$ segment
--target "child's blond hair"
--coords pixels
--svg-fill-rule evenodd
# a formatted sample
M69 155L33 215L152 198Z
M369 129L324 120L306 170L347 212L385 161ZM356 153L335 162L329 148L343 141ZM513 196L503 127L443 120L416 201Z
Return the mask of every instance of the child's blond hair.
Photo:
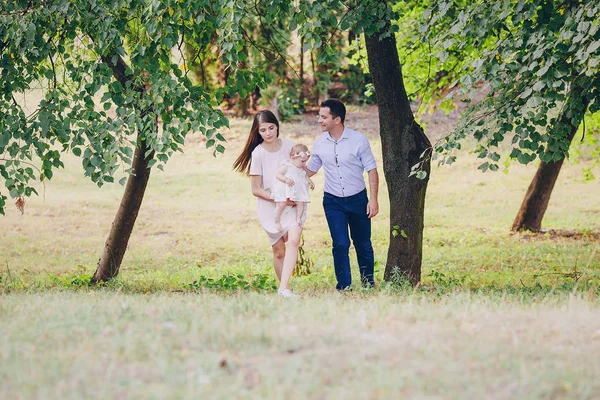
M308 147L306 145L299 143L300 144L295 144L292 148L290 152L290 158L295 158L299 156L306 155L310 155Z

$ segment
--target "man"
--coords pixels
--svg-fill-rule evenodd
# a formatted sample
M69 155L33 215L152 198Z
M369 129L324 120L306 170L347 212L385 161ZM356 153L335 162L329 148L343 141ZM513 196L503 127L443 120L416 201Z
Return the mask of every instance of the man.
M308 177L313 176L323 165L325 176L323 205L333 243L332 250L338 290L349 290L351 285L351 274L349 258L350 236L356 250L362 285L367 286L374 286L374 255L371 240L371 219L377 215L379 210L378 199L378 186L379 180L375 162L369 142L365 135L344 126L346 109L343 103L335 99L329 99L321 102L318 121L321 126L323 133L316 139L311 157L306 167ZM363 173L367 171L370 190L370 199L368 198Z

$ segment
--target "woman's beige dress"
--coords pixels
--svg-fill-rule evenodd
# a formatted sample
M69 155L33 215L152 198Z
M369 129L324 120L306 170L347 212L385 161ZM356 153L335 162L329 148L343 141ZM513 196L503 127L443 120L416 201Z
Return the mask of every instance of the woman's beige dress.
M274 152L270 152L266 150L260 145L256 147L252 153L252 158L250 168L250 176L256 175L262 176L262 188L271 192L274 185L276 172L283 162L289 159L290 151L294 144L291 140L286 139L282 139L282 145L278 151ZM283 230L278 232L275 225L275 202L257 198L257 214L261 225L267 234L272 245L282 238L287 233L290 228L297 225L296 218L296 208L288 205L284 210L280 220ZM307 206L302 217L302 224L306 220L307 214Z

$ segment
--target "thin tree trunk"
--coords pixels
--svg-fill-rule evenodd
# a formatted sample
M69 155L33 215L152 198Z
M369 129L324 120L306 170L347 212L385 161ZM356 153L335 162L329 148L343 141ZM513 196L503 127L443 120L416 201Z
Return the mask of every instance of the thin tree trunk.
M426 150L431 148L430 142L414 118L404 86L401 67L393 35L380 40L380 34L390 26L384 26L381 31L371 36L365 35L368 60L379 110L380 133L382 144L383 168L388 187L390 204L390 241L384 277L385 281L406 279L414 285L420 281L421 273L425 198L430 170L429 160L423 163L422 168L427 174L427 179L420 180L413 176L409 177L412 167L421 161L420 156ZM393 235L394 230L402 232L398 235Z
M188 68L192 67L193 69L191 72L195 78L196 82L199 82L202 86L206 86L206 80L204 67L203 60L195 57L198 55L196 50L193 46L188 43L184 43L184 49L189 65L187 65Z
M225 87L229 78L230 71L223 62L222 58L217 58L217 87ZM228 103L226 108L231 109L235 102L226 91L223 95L223 101Z
M547 162L541 161L534 177L529 186L523 201L510 230L515 231L528 230L536 232L540 231L543 218L547 209L552 192L564 161L564 157L557 161ZM566 140L570 146L585 112L589 104L589 100L585 97L581 95L583 88L579 87L574 87L569 102L572 104L579 104L583 106L580 117L576 117L572 118L567 116L568 110L563 111L558 123L569 126L569 133Z
M310 57L312 69L313 77L313 93L314 95L313 100L317 106L320 102L319 100L320 96L318 91L317 90L318 78L317 73L316 64L314 56L314 50L310 50Z
M243 99L242 97L238 95L240 100L238 113L237 114L242 117L248 115L248 111L250 107L250 103L251 93L249 93ZM247 69L249 64L245 61L240 61L238 67L241 69ZM246 45L244 45L242 51L247 57L248 55L248 50Z
M304 71L304 54L303 50L304 44L304 36L300 36L300 69L299 73L300 77L300 87L301 89L299 95L299 99L302 104L304 103L305 96L304 92L305 88Z
M117 275L124 255L144 196L151 170L148 165L154 153L147 154L148 148L141 132L138 132L137 144L132 163L132 171L129 176L121 203L114 220L101 257L96 270L92 279L92 283L109 280ZM114 78L124 87L132 80L132 76L125 75L128 67L120 56L114 64L111 57L102 57L103 61L112 69ZM137 90L143 93L145 88L140 86ZM148 114L150 110L146 110L142 115Z
M550 197L564 161L564 158L558 161L547 163L542 161L539 166L535 175L529 186L521 206L511 228L512 231L528 230L536 232L540 231L542 220L549 203Z
M152 157L145 157L147 149L144 140L138 139L138 145L135 150L132 166L132 171L128 179L123 197L112 225L111 230L105 244L102 256L92 279L92 282L106 281L117 276L123 258L127 248L128 242L140 209L150 175L151 169L147 166Z

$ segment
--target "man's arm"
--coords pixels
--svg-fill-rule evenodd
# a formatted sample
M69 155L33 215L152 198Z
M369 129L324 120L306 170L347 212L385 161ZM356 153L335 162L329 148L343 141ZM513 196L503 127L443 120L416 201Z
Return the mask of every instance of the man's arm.
M309 178L316 174L316 172L314 172L309 169L308 169L305 165L304 170Z
M378 173L376 168L369 170L368 173L368 178L370 190L369 197L369 201L367 205L367 214L369 218L373 218L377 215L379 211L378 198L378 192L379 180Z
M307 163L304 167L306 173L309 178L316 174L322 165L322 161L318 153L317 144L316 140L313 146L313 151L311 152L311 156ZM311 168L313 169L309 169L309 165Z

